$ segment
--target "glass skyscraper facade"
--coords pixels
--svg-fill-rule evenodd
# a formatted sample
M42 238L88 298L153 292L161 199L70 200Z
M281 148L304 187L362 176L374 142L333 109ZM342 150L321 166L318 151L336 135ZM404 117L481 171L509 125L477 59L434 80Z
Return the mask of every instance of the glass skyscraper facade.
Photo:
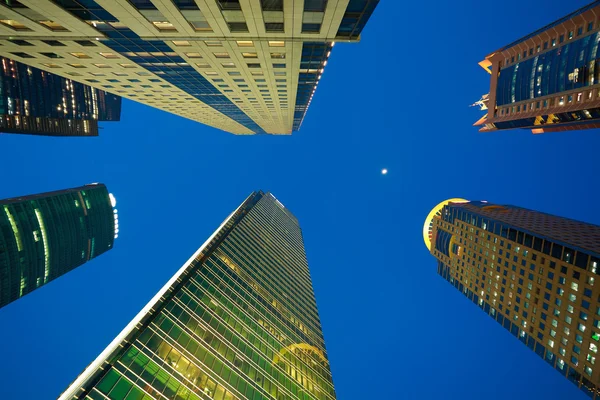
M518 128L531 129L533 133L595 128L600 127L600 56L598 49L600 42L600 1L596 1L488 55L479 64L491 74L490 91L478 104L488 112L475 125L481 126L481 131L488 131Z
M72 80L4 57L0 57L1 68L0 73L0 132L55 136L98 136L98 121L120 121L121 98L117 96Z
M186 399L190 400L275 399L279 400L304 399L335 400L335 394L303 243L302 235L297 219L270 193L254 192L236 209L99 356L85 370L60 397L60 399Z
M81 265L112 248L118 229L117 211L113 209L114 199L103 184L93 184L80 187L52 192L0 200L0 308L12 302Z
M600 269L600 226L593 225L522 208L461 199L451 199L436 206L426 219L423 231L425 243L438 262L437 272L477 306L591 398L600 399L600 367L595 365L600 343L600 285L596 283Z

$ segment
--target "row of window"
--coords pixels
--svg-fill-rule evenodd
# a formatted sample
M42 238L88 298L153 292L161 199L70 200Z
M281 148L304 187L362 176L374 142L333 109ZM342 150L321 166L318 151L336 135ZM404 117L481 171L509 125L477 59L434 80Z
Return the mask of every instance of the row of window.
M558 42L556 37L542 43L541 42L536 46L523 51L523 53L517 53L516 56L508 57L502 62L501 60L499 67L502 68L509 65L520 62L521 60L533 55L554 47L558 44L562 44L567 40L572 40L575 36L575 31L571 30L558 36ZM584 34L584 25L577 27L576 34L576 38ZM588 22L586 32L590 32L594 30L594 22Z
M494 116L505 116L529 112L536 110L541 110L557 106L570 105L582 102L595 100L595 97L600 99L600 90L594 89L592 90L584 91L563 96L554 97L547 99L532 102L513 106L498 108ZM581 110L584 112L589 114L589 110Z

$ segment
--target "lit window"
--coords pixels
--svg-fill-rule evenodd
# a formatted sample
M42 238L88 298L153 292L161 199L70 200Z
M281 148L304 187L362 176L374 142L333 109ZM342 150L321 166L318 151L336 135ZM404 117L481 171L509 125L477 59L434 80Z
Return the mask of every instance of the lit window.
M133 64L119 64L121 67L126 68L135 68L137 67Z
M4 25L14 30L19 31L31 31L31 29L27 27L23 24L15 20L5 19L0 19L0 24Z
M70 54L77 58L82 59L87 59L91 58L90 56L84 53L80 52L74 52Z
M42 63L44 64L40 64L42 65L49 68L61 68L61 66L53 63Z
M270 53L272 59L285 59L286 57L285 53Z
M230 58L230 55L226 52L215 52L213 54L215 58Z
M196 63L195 65L200 68L209 68L210 66L210 64L206 63Z
M38 21L40 24L53 31L68 31L66 28L59 24L53 21L47 20L45 21Z
M235 68L235 64L231 62L227 62L229 63L221 63L221 65L225 68Z
M92 64L98 68L110 68L110 66L106 64L101 64L102 63L98 64Z
M153 21L152 24L160 31L176 31L176 29L173 24L167 21Z
M285 42L283 41L270 41L268 42L270 47L283 47L285 46Z
M597 345L593 344L595 343L590 343L589 350L593 352L593 353L597 353L598 349Z
M253 52L243 52L242 54L244 58L258 58L257 53Z
M172 43L176 46L191 46L190 42L182 40L183 41L172 41Z
M76 68L87 68L83 65L81 64L67 64L70 66Z
M119 58L119 56L113 53L107 52L100 52L99 54L105 58L110 59L115 59Z
M193 53L184 53L187 57L192 58L202 58L202 56L201 54L196 52L191 52Z
M254 46L253 41L237 41L237 45L240 47L252 47Z

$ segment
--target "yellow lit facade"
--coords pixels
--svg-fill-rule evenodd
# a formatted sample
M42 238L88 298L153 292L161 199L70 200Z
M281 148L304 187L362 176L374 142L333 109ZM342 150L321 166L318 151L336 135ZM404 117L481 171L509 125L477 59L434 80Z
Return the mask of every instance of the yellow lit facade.
M438 262L438 273L502 326L591 398L600 399L600 368L595 365L600 343L600 285L595 284L600 270L600 227L513 206L497 205L481 201L467 201L460 199L451 199L436 206L424 221L432 234L424 241L428 249Z
M288 134L299 128L322 74L335 41L355 42L379 0L131 0L74 0L21 0L0 4L0 55L108 92L236 134Z

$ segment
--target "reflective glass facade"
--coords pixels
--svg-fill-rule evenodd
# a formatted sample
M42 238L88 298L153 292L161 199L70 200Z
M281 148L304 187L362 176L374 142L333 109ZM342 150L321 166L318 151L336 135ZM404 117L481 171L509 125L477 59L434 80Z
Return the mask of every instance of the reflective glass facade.
M430 252L438 259L438 273L491 317L591 398L600 398L600 369L595 364L600 342L600 289L596 282L600 273L600 226L593 225L513 206L496 205L485 202L473 201L445 205L433 220L433 238Z
M68 272L112 248L118 223L106 187L100 183L53 192L0 200L0 308Z
M219 228L102 353L75 381L62 395L60 399L214 399L218 400L247 399L336 399L304 249L301 230L295 217L270 193L255 192L223 222Z
M120 97L71 80L24 64L4 57L0 57L1 68L0 75L0 132L60 136L98 136L98 121L116 121L120 120L121 102Z
M597 50L600 45L600 31L592 34L536 56L502 69L498 78L496 97L496 104L499 106L545 96L557 93L585 87L600 83L600 55Z

